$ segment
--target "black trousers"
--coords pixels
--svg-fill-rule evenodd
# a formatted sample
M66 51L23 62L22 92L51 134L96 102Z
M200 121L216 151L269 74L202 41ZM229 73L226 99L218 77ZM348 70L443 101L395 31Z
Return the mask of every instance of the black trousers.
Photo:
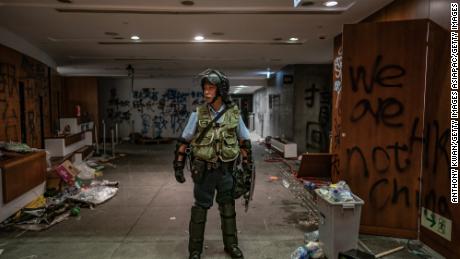
M216 166L213 167L208 164L206 166L202 176L198 179L194 180L194 190L195 206L200 206L200 207L208 209L212 207L214 199L217 191L216 199L217 203L222 204L232 202L233 198L233 193L234 181L232 173L234 162L229 162L227 163L220 163Z

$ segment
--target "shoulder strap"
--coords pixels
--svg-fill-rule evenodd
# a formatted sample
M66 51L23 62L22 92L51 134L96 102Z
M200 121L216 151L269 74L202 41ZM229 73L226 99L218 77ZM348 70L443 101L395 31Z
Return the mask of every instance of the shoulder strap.
M234 106L232 105L227 105L224 109L224 110L219 113L206 127L200 134L197 138L196 141L196 142L200 143L204 136L219 118L227 111Z

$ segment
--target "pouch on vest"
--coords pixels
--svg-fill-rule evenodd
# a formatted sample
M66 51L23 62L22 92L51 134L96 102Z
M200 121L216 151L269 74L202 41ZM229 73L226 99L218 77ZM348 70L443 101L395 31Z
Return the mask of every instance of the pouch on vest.
M200 183L203 181L206 170L207 172L206 163L207 162L196 159L195 158L192 162L192 166L191 170L193 182L196 183Z

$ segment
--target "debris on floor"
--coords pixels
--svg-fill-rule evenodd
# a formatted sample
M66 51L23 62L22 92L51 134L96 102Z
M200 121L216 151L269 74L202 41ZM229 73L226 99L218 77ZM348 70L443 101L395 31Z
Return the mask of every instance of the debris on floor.
M85 180L94 179L95 177L96 170L92 168L85 163L80 163L75 165L75 168L79 171L78 178Z
M322 248L322 243L318 242L310 241L305 245L298 247L291 255L291 259L308 259L310 258L315 259L324 258L324 254Z
M2 222L2 227L10 226L14 226L21 229L38 231L46 229L62 221L67 219L71 212L68 211L71 204L65 203L61 201L56 202L56 201L51 199L49 200L42 195L35 200L30 203L23 208L14 215Z
M118 188L114 187L107 186L101 185L92 185L83 188L76 194L68 197L69 199L86 203L89 205L98 205L103 203L115 196L118 191Z
M25 206L15 214L1 223L0 228L9 227L14 227L26 230L38 231L47 229L54 225L67 219L71 216L78 217L81 212L80 206L91 208L107 201L116 195L118 191L119 182L100 179L96 178L102 176L102 172L97 170L104 168L97 159L93 159L75 164L68 160L66 160L54 168L50 168L49 172L54 174L60 179L60 183L46 190L45 194L39 197Z
M277 176L269 176L269 181L271 181L271 182L279 180L279 177Z
M307 243L311 241L314 241L315 242L319 240L319 232L318 230L314 230L316 231L306 232L304 235L304 242Z
M312 219L306 220L300 220L299 219L298 224L308 229L314 228L317 227L317 222L314 218L314 216Z

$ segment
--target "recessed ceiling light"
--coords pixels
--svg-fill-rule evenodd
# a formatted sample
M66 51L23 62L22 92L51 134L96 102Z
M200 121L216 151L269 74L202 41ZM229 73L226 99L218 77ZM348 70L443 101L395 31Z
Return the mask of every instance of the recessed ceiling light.
M283 39L281 37L277 37L272 39L275 41L280 41Z
M211 34L215 36L222 36L225 34L222 32L212 32Z
M337 1L328 1L324 3L325 6L330 7L336 6L338 3Z
M291 41L298 41L299 39L295 37L292 37L288 40Z
M201 41L205 39L204 38L202 35L198 35L193 38L197 41Z
M69 4L73 2L70 0L57 0L58 2L65 3Z
M182 1L181 4L183 5L190 6L194 5L194 2L192 1L186 0L188 1Z
M139 36L135 35L131 36L131 39L134 40L138 40L141 38Z
M125 37L116 36L118 37L113 37L113 39L118 40L123 40L124 38Z
M322 40L326 39L326 36L321 36L318 38Z

